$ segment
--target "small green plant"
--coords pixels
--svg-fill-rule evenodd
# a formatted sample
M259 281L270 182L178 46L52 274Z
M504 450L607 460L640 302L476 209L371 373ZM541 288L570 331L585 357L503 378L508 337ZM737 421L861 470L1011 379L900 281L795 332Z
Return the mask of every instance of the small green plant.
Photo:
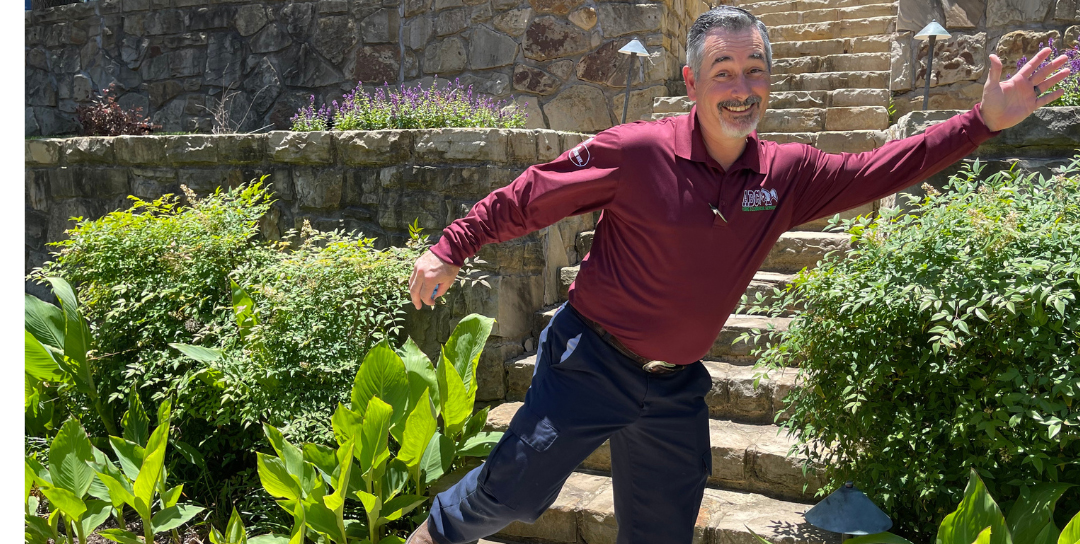
M278 505L295 517L290 542L301 542L309 531L338 544L354 542L386 544L403 543L401 536L384 534L386 525L402 518L427 500L427 489L446 474L460 457L485 457L503 433L484 432L488 409L472 413L477 388L476 369L483 346L489 336L493 320L474 314L463 318L442 350L437 369L409 338L398 353L382 342L369 351L355 378L349 406L340 403L332 418L337 449L311 443L298 447L288 442L276 428L265 424L264 431L277 456L259 454L259 474L266 491L278 499ZM363 521L344 518L345 499L359 500L367 516Z
M754 313L804 307L784 333L757 330L746 336L756 340L764 371L798 365L801 384L786 399L789 420L781 424L800 438L795 450L820 468L835 486L852 479L897 522L897 532L913 540L929 540L928 528L936 526L960 499L969 470L976 469L990 492L1009 504L1019 499L1023 487L1042 481L1080 484L1080 304L1080 156L1068 168L1050 178L1004 172L986 176L978 162L953 177L944 193L927 186L926 198L912 198L913 214L884 209L877 219L860 218L842 223L855 248L848 256L833 255L802 274L766 308L756 302ZM1080 509L1075 491L1061 499L1068 511Z
M230 517L224 534L219 531L215 527L211 526L209 537L211 544L289 544L289 539L276 535L262 535L248 538L245 526L235 506Z

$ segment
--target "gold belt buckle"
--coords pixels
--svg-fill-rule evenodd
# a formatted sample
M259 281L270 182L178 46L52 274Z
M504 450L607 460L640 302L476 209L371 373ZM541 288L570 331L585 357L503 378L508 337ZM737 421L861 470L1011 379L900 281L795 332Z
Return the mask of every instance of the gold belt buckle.
M679 367L677 365L658 360L652 360L643 365L642 369L647 372L652 373L667 373L674 372Z

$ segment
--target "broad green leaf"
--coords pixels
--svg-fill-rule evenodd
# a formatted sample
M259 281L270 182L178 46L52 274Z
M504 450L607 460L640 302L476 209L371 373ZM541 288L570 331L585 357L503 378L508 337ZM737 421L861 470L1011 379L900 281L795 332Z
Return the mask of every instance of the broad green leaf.
M335 541L341 543L345 543L347 538L344 532L343 524L339 524L339 520L337 515L320 501L306 500L302 502L304 510L305 521L311 528L320 533L325 534Z
M379 501L378 497L365 491L360 491L356 494L366 512L370 514L378 514Z
M361 414L350 409L339 403L337 408L331 418L332 426L335 438L339 445L343 444L360 436L363 425L363 418Z
M976 539L972 544L989 544L992 540L993 527L989 526L982 530L979 534Z
M303 446L303 459L316 467L323 473L326 483L330 484L330 479L337 468L338 462L333 449L322 445L311 443L305 443Z
M425 489L442 477L450 467L455 457L455 447L453 441L441 433L436 433L432 438L424 454L420 464L420 468L423 475L423 485Z
M302 450L285 439L278 429L268 424L264 424L264 432L275 451L284 462L288 473L297 479L304 490L311 489L313 484L312 480L317 476L314 471L309 465L305 464Z
M340 467L333 483L334 491L333 493L324 497L323 501L325 505L339 515L342 511L344 503L349 487L353 465L353 458L354 442L348 442L339 448L338 453Z
M180 453L182 457L190 463L198 467L205 468L205 460L201 453L188 443L177 440L173 442L174 448Z
M134 389L128 393L129 407L122 418L121 422L123 427L123 438L133 443L141 445L146 444L149 437L149 429L150 421L144 409L138 394Z
M49 470L53 479L53 485L71 492L79 499L85 497L94 477L94 472L89 463L94 461L91 449L91 444L83 428L76 419L72 418L66 421L55 437L50 448L49 459Z
M396 457L407 465L411 471L415 472L431 438L437 430L437 423L432 409L427 390L425 390L414 405L412 411L407 418L401 442L401 446Z
M388 535L380 540L377 544L405 544L406 540L402 538L395 535Z
M167 444L169 425L165 424L157 427L148 440L145 457L133 485L133 493L137 499L143 501L148 508L153 501L153 497L162 473Z
M464 384L467 391L476 391L475 370L478 364L480 355L489 336L495 320L478 314L471 314L461 319L442 350L442 357L451 361Z
M975 542L985 528L993 528L990 542L994 544L1012 544L1012 540L1006 527L1006 521L997 504L989 494L977 472L971 468L970 477L964 496L957 510L947 516L941 524L936 539L936 544L959 544Z
M166 508L176 505L182 494L183 484L180 484L164 492L160 497L163 505Z
M136 534L129 531L122 530L117 528L100 530L97 534L112 541L122 544L143 544Z
M221 349L208 348L200 346L178 343L169 343L168 345L178 350L184 355L198 362L205 363L211 363L220 360L222 353Z
M409 480L410 475L408 467L399 459L394 458L387 463L385 471L382 478L382 494L385 500L390 500L401 492Z
M436 370L442 406L441 413L444 423L444 433L450 437L456 437L462 429L464 423L471 414L473 409L473 404L460 377L453 364L446 364L444 359Z
M163 509L155 514L152 518L151 523L152 528L155 533L168 531L176 528L184 524L204 509L203 507L199 507L188 504L179 504Z
M1006 521L1014 542L1019 543L1035 543L1037 538L1047 525L1052 525L1054 506L1063 493L1073 485L1056 483L1039 483L1032 488L1029 493L1020 496L1009 511Z
M428 390L432 402L438 409L439 405L438 396L438 386L435 368L428 357L424 354L410 337L406 341L399 352L407 371L410 390L408 408L411 411L424 391Z
M482 409L472 414L465 423L462 435L462 440L467 440L483 431L491 407L486 406Z
M247 540L247 544L290 544L290 536L273 534L268 534L266 535L261 535L253 537Z
M44 485L39 487L40 490L55 508L61 511L66 516L71 519L78 519L87 509L85 502L78 496L66 489L53 486Z
M159 404L157 412L157 423L159 427L163 426L167 427L171 425L172 403L170 399L166 399Z
M237 509L234 506L226 528L225 536L230 544L245 544L248 542L245 527Z
M289 544L304 544L306 538L307 528L306 516L303 504L297 500L292 512L294 519L294 524L291 530Z
M120 463L122 469L126 477L130 480L134 481L138 475L146 454L145 449L141 446L132 442L116 437L110 437L110 444Z
M390 521L394 521L400 518L425 502L428 497L413 495L402 495L386 502L383 506L380 513L380 518Z
M61 367L50 351L36 338L28 331L24 332L25 337L24 366L26 374L36 380L52 382L66 382L69 376Z
M892 533L884 532L875 534L858 536L846 540L844 544L912 544L910 541Z
M351 409L364 417L369 400L376 396L393 408L391 422L395 423L403 416L409 395L409 384L405 366L402 360L388 345L385 340L375 346L368 352L355 377L351 395Z
M1056 544L1058 540L1060 533L1054 525L1053 523L1047 523L1036 537L1032 540L1032 544ZM1014 541L1018 541L1015 538Z
M133 508L135 503L133 492L129 484L108 473L98 472L97 476L109 490L110 497L114 505L125 504L130 504Z
M211 526L210 531L208 535L211 544L227 544L225 538L215 527Z
M48 539L54 539L54 534L52 528L46 520L36 515L29 514L24 516L26 526L27 530L41 538L33 540L36 543L45 544Z
M369 533L367 525L365 521L353 519L344 520L345 529L347 537L349 538L351 544L362 544L366 543L370 544L370 541L365 538Z
M370 400L365 417L359 447L358 459L362 472L366 474L384 463L389 458L388 441L388 435L393 409L380 398L376 397Z
M91 535L99 526L107 520L112 511L112 507L110 503L102 500L90 500L86 502L87 510L79 521L85 535Z
M36 473L35 468L29 463L32 461L37 462L32 458L26 456L24 463L24 503L30 496L35 479Z
M457 455L461 457L486 457L494 446L503 437L503 432L482 432L469 439L458 448Z
M92 454L95 460L90 465L95 472L102 472L106 474L122 480L126 480L118 468L109 460L107 456L95 447L92 447ZM100 478L94 478L88 491L89 495L102 500L109 501L111 505L115 507L123 504L123 500L118 498L114 499L107 487Z
M1078 512L1066 525L1059 536L1057 544L1080 544L1080 512Z
M254 302L248 293L234 281L230 280L233 307L237 325L241 340L246 340L252 328L258 324L258 320Z
M60 302L65 321L64 344L64 352L66 356L76 361L79 369L80 378L84 378L87 371L85 356L89 348L90 340L89 330L84 320L78 310L78 302L74 291L66 281L57 277L46 278L51 285L54 294Z
M271 495L275 497L289 499L299 499L303 494L299 483L288 471L283 461L279 458L261 453L257 453L257 467L260 480L265 490Z

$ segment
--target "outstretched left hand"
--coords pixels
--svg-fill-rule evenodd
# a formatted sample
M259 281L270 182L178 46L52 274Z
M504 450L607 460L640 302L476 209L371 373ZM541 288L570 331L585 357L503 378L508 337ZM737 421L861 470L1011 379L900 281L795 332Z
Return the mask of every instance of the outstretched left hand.
M1012 77L1005 81L1001 81L1002 63L994 53L989 56L990 68L983 92L981 104L981 112L984 122L991 131L999 131L1016 125L1040 107L1054 101L1065 92L1060 89L1051 93L1044 92L1069 75L1069 68L1056 72L1069 61L1065 55L1061 55L1042 68L1037 68L1051 53L1051 48L1043 48Z

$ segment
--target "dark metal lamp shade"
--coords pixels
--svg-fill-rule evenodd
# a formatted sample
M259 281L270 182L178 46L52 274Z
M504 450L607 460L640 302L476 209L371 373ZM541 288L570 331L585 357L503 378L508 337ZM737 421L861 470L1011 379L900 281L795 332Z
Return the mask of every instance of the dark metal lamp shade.
M863 493L848 482L809 510L804 516L810 524L822 529L838 533L858 535L874 534L889 530L892 526L892 520L883 512Z

